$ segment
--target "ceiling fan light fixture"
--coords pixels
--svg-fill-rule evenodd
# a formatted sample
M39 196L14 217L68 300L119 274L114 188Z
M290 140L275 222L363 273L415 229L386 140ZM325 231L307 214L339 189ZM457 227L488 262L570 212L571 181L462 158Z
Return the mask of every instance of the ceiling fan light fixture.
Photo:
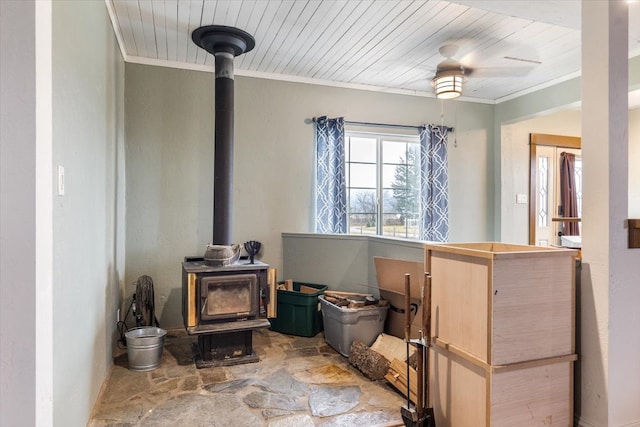
M451 99L456 98L462 95L463 74L458 71L450 71L448 72L441 72L436 75L433 80L433 85L435 90L436 98L441 99Z

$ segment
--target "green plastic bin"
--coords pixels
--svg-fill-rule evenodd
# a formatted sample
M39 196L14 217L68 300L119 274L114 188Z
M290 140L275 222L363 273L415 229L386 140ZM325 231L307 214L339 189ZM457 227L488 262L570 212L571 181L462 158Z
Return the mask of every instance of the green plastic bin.
M269 319L271 326L271 330L292 335L308 337L312 337L323 330L322 316L318 299L318 296L323 294L328 286L316 284L297 282L293 282L293 291L281 290L277 290L277 318ZM317 292L311 293L307 293L299 292L301 285L317 289ZM279 282L281 285L285 282Z

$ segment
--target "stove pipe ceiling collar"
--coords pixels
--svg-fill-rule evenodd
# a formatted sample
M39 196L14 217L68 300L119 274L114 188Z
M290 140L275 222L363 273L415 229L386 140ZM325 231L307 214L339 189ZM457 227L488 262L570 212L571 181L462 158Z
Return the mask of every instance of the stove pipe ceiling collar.
M198 28L192 32L192 39L195 44L210 53L214 55L219 52L228 52L233 54L234 57L250 51L255 47L255 39L249 33L234 27L218 25L210 25Z

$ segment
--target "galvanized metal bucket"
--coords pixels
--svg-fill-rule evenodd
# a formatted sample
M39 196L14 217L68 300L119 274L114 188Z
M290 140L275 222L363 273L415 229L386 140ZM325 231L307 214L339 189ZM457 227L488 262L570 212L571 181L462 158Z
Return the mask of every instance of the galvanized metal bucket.
M135 371L147 371L155 369L159 367L163 349L164 338L167 332L159 327L145 326L144 327L134 328L125 333L129 366L129 369Z

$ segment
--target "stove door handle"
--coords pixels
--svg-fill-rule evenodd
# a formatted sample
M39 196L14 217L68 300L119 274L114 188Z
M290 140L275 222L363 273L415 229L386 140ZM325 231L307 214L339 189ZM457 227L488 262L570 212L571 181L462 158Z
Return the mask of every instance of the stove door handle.
M201 315L203 314L205 310L207 305L208 297L204 297L203 296L202 301Z

